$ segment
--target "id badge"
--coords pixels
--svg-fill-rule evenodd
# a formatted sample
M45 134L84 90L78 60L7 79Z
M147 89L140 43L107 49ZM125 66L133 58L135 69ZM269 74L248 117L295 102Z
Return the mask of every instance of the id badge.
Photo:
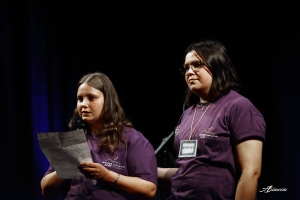
M196 156L197 146L198 143L197 140L181 140L180 143L179 156L177 157L194 157Z

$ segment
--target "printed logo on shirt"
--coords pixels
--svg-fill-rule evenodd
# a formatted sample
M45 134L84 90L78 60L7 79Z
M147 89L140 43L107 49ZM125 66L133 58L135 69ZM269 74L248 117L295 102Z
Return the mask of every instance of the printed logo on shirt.
M213 139L215 139L219 136L216 136L212 131L211 133L212 127L208 128L207 130L203 130L199 135L200 138Z
M112 159L108 159L104 161L102 161L103 166L109 167L117 169L122 169L126 167L124 166L123 166L118 162L112 160ZM113 159L115 160L119 157L115 158Z

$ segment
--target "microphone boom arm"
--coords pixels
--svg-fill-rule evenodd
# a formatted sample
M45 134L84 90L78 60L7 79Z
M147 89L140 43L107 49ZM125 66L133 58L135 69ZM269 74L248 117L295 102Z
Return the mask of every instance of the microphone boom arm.
M162 139L162 141L159 147L155 150L155 154L157 154L157 153L164 145L172 136L174 134L174 130L170 135Z

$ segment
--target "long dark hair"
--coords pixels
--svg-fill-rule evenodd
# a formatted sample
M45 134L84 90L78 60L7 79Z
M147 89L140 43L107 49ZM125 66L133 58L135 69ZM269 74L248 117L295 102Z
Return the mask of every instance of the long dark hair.
M108 77L104 74L99 72L90 73L83 76L79 81L77 85L77 90L81 84L86 83L98 90L102 92L104 96L104 104L102 112L100 118L101 130L99 134L101 137L101 143L99 144L101 148L113 154L115 149L116 149L120 146L120 142L124 143L126 147L126 142L123 136L123 130L124 126L133 127L132 123L127 119L124 111L120 104L118 96L116 91L112 83ZM79 116L78 109L77 111L77 107L74 112L73 117ZM72 131L72 124L70 120L69 127ZM87 124L87 134L90 134Z
M238 79L238 76L228 55L227 51L225 47L221 42L213 40L205 40L198 42L194 43L187 47L186 52L185 50L185 55L194 50L203 61L205 65L211 72L213 76L213 79L210 92L214 100L215 100L226 94L231 90L239 91L241 86ZM195 94L188 88L186 93L185 100L185 105L190 106L195 104L199 102L199 97Z

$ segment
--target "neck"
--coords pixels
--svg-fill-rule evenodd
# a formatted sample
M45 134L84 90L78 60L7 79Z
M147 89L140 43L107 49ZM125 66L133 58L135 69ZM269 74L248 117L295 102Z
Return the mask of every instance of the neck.
M96 125L91 125L90 123L89 128L90 132L94 134L96 134L100 133L101 127L102 126Z
M206 101L208 102L201 102L200 100L199 105L202 107L204 107L210 104L210 102Z
M207 102L211 102L213 101L213 97L210 93L209 91L198 91L198 93L194 93L199 97L200 101L200 102L204 103Z
M200 96L200 103L204 103L211 102L210 98L201 98Z

